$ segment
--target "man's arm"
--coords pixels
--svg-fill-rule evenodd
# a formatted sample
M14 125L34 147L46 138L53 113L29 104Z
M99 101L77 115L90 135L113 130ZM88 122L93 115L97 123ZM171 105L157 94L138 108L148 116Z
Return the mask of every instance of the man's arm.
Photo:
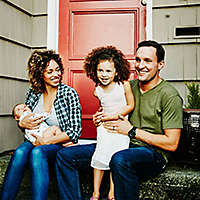
M165 150L171 151L175 151L177 149L180 137L181 131L181 129L165 129L164 132L165 133L164 135L160 134L152 134L148 132L141 129L136 129L136 134L135 138L154 146L161 148Z
M166 134L153 134L141 129L137 128L135 138L142 141L147 143L147 144L155 146L161 148L165 150L171 151L175 151L177 149L180 137L181 129L165 129L164 132ZM128 135L128 133L132 128L133 127L127 119L122 116L120 116L121 119L117 121L109 121L104 123L104 127L113 133L118 133L126 135Z

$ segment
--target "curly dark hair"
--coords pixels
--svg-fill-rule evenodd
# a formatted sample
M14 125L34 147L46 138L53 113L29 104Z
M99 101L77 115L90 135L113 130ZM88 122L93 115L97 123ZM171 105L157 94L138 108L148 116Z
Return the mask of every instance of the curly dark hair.
M96 86L100 83L97 77L97 66L101 60L108 60L114 62L114 65L116 69L117 74L118 74L114 79L115 82L120 82L124 83L122 82L129 79L130 73L129 68L130 70L130 64L125 57L125 55L119 50L116 47L112 46L107 46L105 47L101 47L93 49L87 56L84 61L84 66L83 66L86 72L86 75L96 83Z
M50 60L54 60L59 66L61 71L61 75L63 75L63 72L64 70L61 58L54 50L35 50L31 55L28 61L27 68L30 81L29 81L33 90L38 93L42 93L45 92L45 87L43 77L43 73L47 66L50 61Z

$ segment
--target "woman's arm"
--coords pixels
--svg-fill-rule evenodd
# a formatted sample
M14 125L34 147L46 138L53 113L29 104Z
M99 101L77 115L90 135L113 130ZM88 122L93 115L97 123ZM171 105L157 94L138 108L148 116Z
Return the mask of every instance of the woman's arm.
M36 138L36 141L32 144L36 146L48 144L54 144L66 142L69 142L70 140L69 136L64 132L61 131L59 127L55 126L52 126L48 128L44 131L43 130L43 135L41 136L37 136L39 135L32 134L32 136Z
M71 87L67 94L66 92L64 103L65 101L65 105L63 105L68 114L68 115L63 118L62 124L64 124L62 130L69 138L73 143L77 143L79 138L81 134L81 106L79 101L79 97L76 91L72 88ZM65 142L70 141L67 139L66 141L62 141ZM61 125L60 127L62 127ZM63 116L63 113L62 114Z

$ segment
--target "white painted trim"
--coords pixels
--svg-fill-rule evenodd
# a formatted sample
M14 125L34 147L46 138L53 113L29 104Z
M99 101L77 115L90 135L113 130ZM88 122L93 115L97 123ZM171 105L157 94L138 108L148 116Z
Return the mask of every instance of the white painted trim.
M147 11L146 20L146 39L148 40L152 40L152 0L146 0L147 5L146 10L147 8L146 13Z
M48 0L48 15L47 32L47 49L53 49L57 51L58 53L58 34L59 16L59 0Z
M83 139L79 139L78 142L78 144L92 144L97 142L94 138L94 140Z

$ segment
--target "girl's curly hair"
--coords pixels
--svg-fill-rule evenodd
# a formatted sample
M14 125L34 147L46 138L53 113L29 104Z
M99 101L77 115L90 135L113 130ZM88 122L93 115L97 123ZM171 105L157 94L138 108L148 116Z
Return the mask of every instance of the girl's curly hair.
M61 75L63 75L63 72L64 70L61 58L54 50L45 50L41 51L39 50L35 50L31 55L28 61L27 68L30 81L29 81L33 90L38 93L43 93L45 90L45 86L43 78L43 73L46 68L51 60L54 60L59 66L61 71Z
M115 48L117 47L111 46L107 46L105 47L101 47L93 49L87 56L84 61L84 66L83 66L86 72L86 75L96 83L96 86L100 83L97 77L97 66L101 60L106 60L113 61L116 69L117 75L114 79L115 82L122 82L129 79L130 74L130 70L129 72L130 67L130 63L125 59L125 55L119 50Z

